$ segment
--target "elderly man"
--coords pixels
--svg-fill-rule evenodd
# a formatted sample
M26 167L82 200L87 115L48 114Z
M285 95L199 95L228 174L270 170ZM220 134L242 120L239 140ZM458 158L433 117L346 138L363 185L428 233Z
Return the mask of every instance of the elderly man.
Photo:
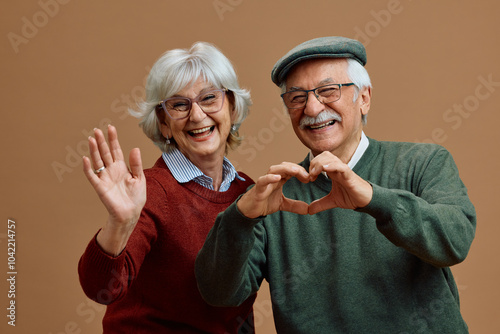
M357 41L341 37L326 37L308 41L294 48L278 61L272 71L272 79L282 90L282 97L297 136L310 152L300 164L286 163L270 167L268 174L259 178L256 184L219 216L197 258L195 269L200 290L207 303L223 306L238 305L257 292L263 279L269 282L276 328L279 333L466 333L468 329L460 313L458 291L449 267L465 260L475 233L475 212L451 155L442 147L432 144L382 142L366 137L363 131L371 100L371 82L365 69L366 55L364 47Z

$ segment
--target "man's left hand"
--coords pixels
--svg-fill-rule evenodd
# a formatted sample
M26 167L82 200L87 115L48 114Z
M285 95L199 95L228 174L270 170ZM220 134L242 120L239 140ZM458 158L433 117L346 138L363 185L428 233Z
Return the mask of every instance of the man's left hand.
M310 182L314 181L321 172L326 172L329 178L332 182L332 188L329 194L322 198L314 201L309 206L309 214L314 214L329 209L337 207L347 209L355 209L363 207L369 204L372 198L373 192L372 186L366 181L353 172L348 166L337 157L329 152L323 152L317 156L311 161L309 170L310 178Z

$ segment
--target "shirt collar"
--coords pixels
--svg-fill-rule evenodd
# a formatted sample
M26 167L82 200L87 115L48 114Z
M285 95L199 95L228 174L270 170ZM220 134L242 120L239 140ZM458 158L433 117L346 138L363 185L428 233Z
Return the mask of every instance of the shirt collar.
M369 141L364 132L362 132L361 139L356 150L348 163L348 167L352 170L361 158L368 147L369 145Z
M352 170L359 161L369 145L369 141L367 137L362 130L361 139L353 155L347 165ZM309 154L309 161L311 161L314 157L311 151Z
M208 176L204 175L202 171L196 166L176 148L168 152L164 152L161 156L174 177L179 183L185 183L193 181L209 189L214 190L213 185L213 180ZM219 191L223 192L229 189L231 183L236 178L245 182L245 179L238 175L238 174L234 167L226 157L223 158L223 179Z

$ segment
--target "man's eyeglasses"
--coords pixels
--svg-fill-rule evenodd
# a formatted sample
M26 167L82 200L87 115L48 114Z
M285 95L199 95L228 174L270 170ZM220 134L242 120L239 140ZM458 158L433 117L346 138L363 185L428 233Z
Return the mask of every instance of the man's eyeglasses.
M345 83L343 84L330 84L322 86L309 90L292 90L285 93L281 94L281 96L287 108L292 109L298 109L303 108L306 104L309 96L309 92L313 92L318 101L323 104L328 103L334 102L340 99L341 95L341 88L344 86L350 86L355 84L353 83Z
M218 89L203 93L192 99L185 97L174 97L163 100L158 103L157 107L162 107L163 109L171 119L177 120L186 118L189 116L192 109L192 104L197 103L204 113L208 114L217 112L222 109L227 89Z

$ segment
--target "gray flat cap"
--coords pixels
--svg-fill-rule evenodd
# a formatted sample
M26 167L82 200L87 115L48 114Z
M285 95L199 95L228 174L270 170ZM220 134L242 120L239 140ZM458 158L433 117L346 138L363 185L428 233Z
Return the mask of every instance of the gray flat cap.
M315 58L352 58L356 60L364 66L367 61L365 48L359 41L339 36L317 38L307 41L297 46L291 50L274 65L271 75L272 81L279 86L286 77L291 68L298 63L305 60Z

